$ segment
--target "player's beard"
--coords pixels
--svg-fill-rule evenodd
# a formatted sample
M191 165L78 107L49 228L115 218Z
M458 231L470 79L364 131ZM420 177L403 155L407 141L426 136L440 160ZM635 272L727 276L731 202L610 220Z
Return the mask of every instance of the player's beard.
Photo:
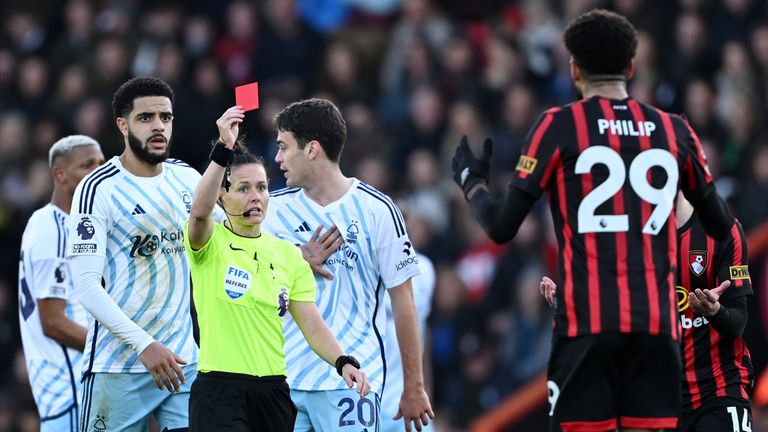
M169 139L166 144L164 152L160 154L149 152L149 144L142 145L142 142L128 129L128 143L132 151L138 159L146 163L154 165L160 164L168 158L170 152L171 140Z

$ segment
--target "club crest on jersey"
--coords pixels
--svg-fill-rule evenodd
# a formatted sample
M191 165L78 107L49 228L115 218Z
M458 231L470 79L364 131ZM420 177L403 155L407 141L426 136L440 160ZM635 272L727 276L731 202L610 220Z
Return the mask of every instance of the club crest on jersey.
M189 194L185 189L182 196L182 200L185 205L185 206L187 213L191 213L192 201L191 197Z
M693 250L689 252L689 266L692 272L697 276L702 275L706 269L708 265L708 252L701 250Z
M238 299L247 293L250 287L251 274L249 272L234 266L229 265L224 280L224 289L226 294L232 299Z
M90 240L95 234L95 228L92 222L88 216L83 216L77 227L77 231L78 237L82 240Z
M279 317L283 317L286 313L288 308L289 302L289 297L286 288L282 285L278 297L278 313Z
M353 244L357 242L357 238L359 233L359 229L357 225L357 221L352 221L352 224L348 227L346 231L347 233L345 240L348 243Z

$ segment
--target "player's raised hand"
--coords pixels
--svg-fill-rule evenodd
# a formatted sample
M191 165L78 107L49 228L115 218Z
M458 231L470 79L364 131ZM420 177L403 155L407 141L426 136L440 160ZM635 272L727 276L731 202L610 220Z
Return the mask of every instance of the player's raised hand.
M360 398L364 398L370 391L370 384L365 373L351 364L346 364L342 369L342 376L348 387L351 388L355 385Z
M188 362L183 359L155 340L142 351L139 357L140 360L150 373L158 388L162 390L164 385L171 392L180 390L180 384L186 384L186 379L180 365L184 365Z
M323 227L322 225L318 225L309 241L301 247L302 254L305 260L309 263L311 268L314 273L328 280L333 280L333 274L326 269L323 264L326 260L342 246L344 241L338 228L334 225L321 234Z
M239 125L243 120L245 115L241 106L233 106L226 110L219 119L217 119L216 123L221 141L229 148L234 148L239 132Z
M540 292L545 298L550 307L555 308L557 307L555 298L557 289L556 284L548 277L544 276L540 283Z
M689 296L689 303L693 312L706 317L710 317L716 314L720 308L719 298L722 294L730 285L730 281L726 280L717 287L713 289L695 289Z
M412 425L417 431L421 431L424 426L428 425L431 419L434 419L435 416L427 395L423 388L419 387L414 389L405 389L402 394L398 411L393 420L403 419L405 426L405 431L412 432Z
M487 184L490 172L490 166L493 144L492 138L486 138L483 145L483 152L480 158L476 157L470 148L467 136L463 136L459 145L456 149L455 153L452 159L452 165L453 179L462 189L466 198L471 189L478 184Z

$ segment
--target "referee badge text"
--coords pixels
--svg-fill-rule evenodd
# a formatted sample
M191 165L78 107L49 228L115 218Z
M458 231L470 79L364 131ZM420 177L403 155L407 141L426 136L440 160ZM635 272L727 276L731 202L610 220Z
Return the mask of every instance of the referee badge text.
M249 272L234 266L228 266L228 267L224 280L224 289L227 295L232 299L237 299L246 294L250 287L251 275Z

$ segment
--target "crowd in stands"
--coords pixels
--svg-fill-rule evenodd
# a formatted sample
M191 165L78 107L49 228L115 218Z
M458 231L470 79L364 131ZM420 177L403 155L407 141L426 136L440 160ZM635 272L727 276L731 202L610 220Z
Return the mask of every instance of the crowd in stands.
M396 198L408 217L408 229L414 247L431 258L436 265L437 281L426 339L428 375L439 430L460 430L545 369L549 353L552 313L539 295L538 282L542 275L555 275L556 249L548 208L542 200L509 245L497 245L488 239L473 218L459 188L450 180L450 157L463 134L478 145L488 135L495 139L491 187L500 194L509 182L528 131L543 109L575 100L569 74L569 59L560 38L564 23L584 10L603 6L627 16L641 33L630 94L639 100L686 116L700 136L719 189L749 234L768 220L768 4L759 0L612 0L224 0L220 1L64 0L5 0L0 5L0 245L0 390L0 431L35 431L39 424L26 377L18 327L17 273L21 235L29 214L49 201L52 188L46 155L52 142L74 132L97 138L108 158L122 152L122 140L112 120L110 97L119 85L131 76L154 75L166 80L176 91L172 156L204 170L212 141L216 139L215 119L234 102L234 86L259 81L261 109L247 113L243 128L251 149L272 161L277 151L271 118L289 102L309 97L325 97L338 104L348 124L348 137L341 168ZM757 303L766 287L765 265L751 262ZM764 340L750 340L758 374L768 355ZM284 186L284 178L272 162L270 190ZM753 314L749 326L762 326L767 317Z

